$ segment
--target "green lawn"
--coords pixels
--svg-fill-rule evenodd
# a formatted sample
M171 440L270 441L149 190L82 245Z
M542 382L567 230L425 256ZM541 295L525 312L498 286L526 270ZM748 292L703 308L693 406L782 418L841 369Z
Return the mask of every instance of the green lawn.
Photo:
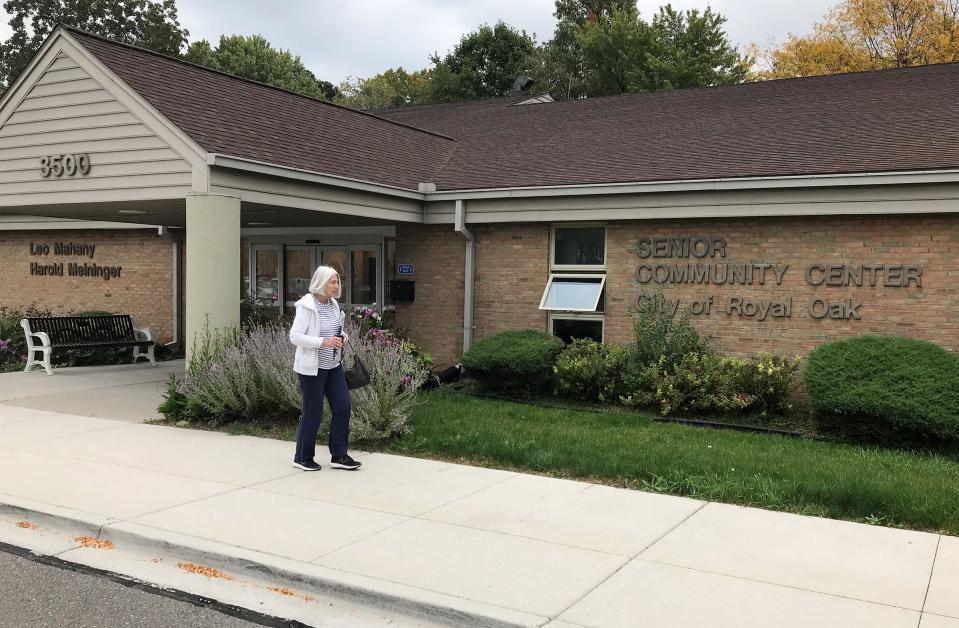
M471 397L443 389L427 394L412 418L413 434L386 449L395 453L458 460L486 466L531 471L699 498L813 515L959 534L959 459L784 437L654 423L648 416L623 412L596 413L556 409Z
M491 467L526 471L749 506L959 535L959 456L932 455L784 437L653 422L650 416L627 412L602 412L544 407L473 397L447 389L425 393L411 420L414 432L403 439L376 449L404 455L443 459ZM250 424L232 423L215 428L226 432L295 440L295 424L268 428ZM325 445L327 423L325 419L318 442Z

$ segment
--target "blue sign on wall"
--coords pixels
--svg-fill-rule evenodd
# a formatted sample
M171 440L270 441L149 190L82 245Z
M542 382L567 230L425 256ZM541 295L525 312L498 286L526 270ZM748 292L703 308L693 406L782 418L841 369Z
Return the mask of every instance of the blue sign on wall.
M414 264L398 264L398 275L410 275L414 274Z

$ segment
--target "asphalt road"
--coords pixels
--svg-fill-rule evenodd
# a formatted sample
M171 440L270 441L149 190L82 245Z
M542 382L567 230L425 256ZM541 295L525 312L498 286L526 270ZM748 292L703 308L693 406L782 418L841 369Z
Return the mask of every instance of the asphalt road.
M188 628L244 628L256 626L299 627L303 624L260 615L247 610L227 606L186 593L165 591L112 574L47 558L36 557L16 548L0 544L0 628L158 628L167 627Z

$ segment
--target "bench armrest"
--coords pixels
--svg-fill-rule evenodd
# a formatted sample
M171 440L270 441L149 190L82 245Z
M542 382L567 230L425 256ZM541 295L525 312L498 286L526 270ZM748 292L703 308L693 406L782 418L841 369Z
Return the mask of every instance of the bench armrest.
M24 331L28 349L33 349L35 345L32 339L37 337L40 341L40 346L45 347L50 347L50 340L49 335L45 332L32 332L29 325L29 321L26 319L21 319L20 324Z

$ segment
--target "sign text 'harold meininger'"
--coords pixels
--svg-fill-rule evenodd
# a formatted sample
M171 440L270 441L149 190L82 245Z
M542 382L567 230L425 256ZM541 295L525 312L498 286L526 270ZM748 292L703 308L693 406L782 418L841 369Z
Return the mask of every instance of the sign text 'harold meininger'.
M656 286L684 284L780 286L791 265L765 261L725 262L727 241L722 238L696 236L684 238L654 238L638 240L636 252L641 261L636 270L638 284ZM810 286L895 288L922 287L922 266L906 264L836 264L814 263L802 269L804 281ZM773 318L792 318L794 299L790 296L769 300L731 296L723 303L717 303L714 296L690 300L687 305L692 315L709 315L717 310L730 316L751 317L761 320ZM815 297L805 305L811 318L861 320L860 302L852 298L833 301ZM671 315L678 312L682 301L658 294L642 293L637 299L637 308L651 301L654 306Z
M122 266L105 266L90 262L60 262L54 261L50 263L30 262L30 275L45 277L59 277L66 276L82 278L86 277L95 278L101 278L107 281L112 278L120 277L122 273ZM54 242L52 246L47 243L40 243L30 242L30 256L35 257L84 257L92 260L95 256L97 245L92 244L69 242Z

